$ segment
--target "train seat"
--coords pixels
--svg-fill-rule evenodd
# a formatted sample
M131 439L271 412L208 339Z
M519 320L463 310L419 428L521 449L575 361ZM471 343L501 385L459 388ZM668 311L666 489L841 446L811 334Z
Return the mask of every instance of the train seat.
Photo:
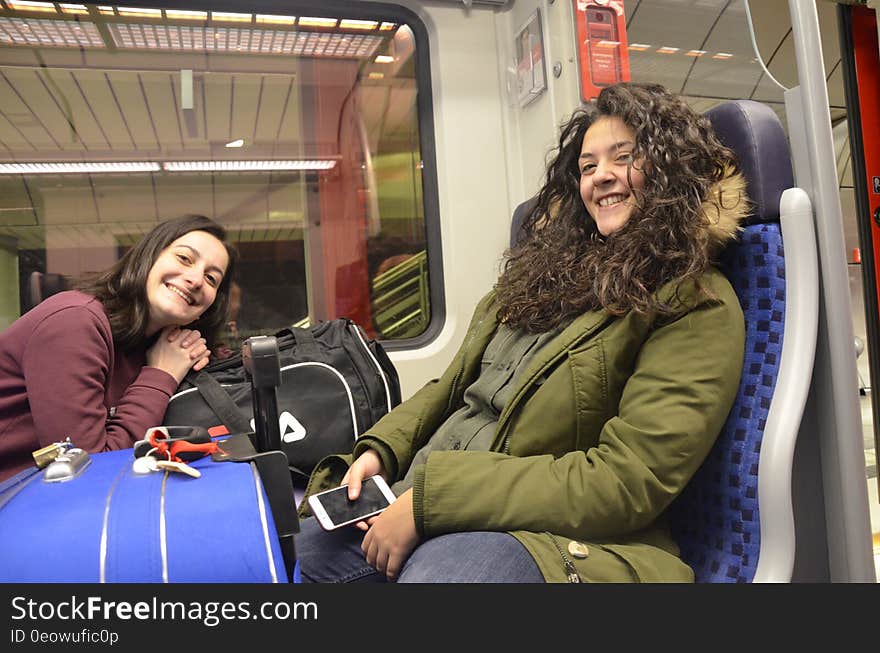
M724 251L720 267L730 280L742 305L747 328L743 375L734 405L710 455L670 511L672 529L685 560L694 570L697 582L789 582L793 571L795 546L791 480L795 444L812 376L818 324L818 263L811 205L805 191L795 188L786 135L775 112L759 102L741 100L722 103L706 113L722 142L736 152L747 183L752 212L738 239Z
M768 106L753 101L741 100L722 103L706 113L723 143L735 151L747 182L752 211L738 239L726 248L720 262L740 300L747 326L743 373L736 398L719 438L699 471L670 508L670 524L684 560L693 568L697 582L790 582L794 563L794 523L791 493L791 477L795 443L811 379L818 323L818 263L811 207L807 194L794 186L787 139L779 119ZM534 207L535 197L515 208L511 228L511 245L520 235L521 224Z
M61 274L55 273L44 273L37 271L33 271L28 279L28 290L26 298L27 304L23 309L22 313L34 307L49 296L68 289L69 285L67 278Z

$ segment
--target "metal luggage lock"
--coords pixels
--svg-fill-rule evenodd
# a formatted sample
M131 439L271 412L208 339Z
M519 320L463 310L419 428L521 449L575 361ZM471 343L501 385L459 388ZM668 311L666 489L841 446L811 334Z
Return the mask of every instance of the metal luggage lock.
M43 478L45 482L62 482L71 480L80 475L91 462L88 452L80 448L74 447L70 447L56 457L46 468L43 474Z

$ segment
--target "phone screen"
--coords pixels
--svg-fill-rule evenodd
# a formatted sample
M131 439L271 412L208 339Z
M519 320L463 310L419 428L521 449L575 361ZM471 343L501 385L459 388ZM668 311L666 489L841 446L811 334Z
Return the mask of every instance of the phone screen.
M343 486L313 497L320 502L333 524L337 525L352 521L374 513L388 507L390 504L388 500L372 478L364 479L359 497L354 501L349 500L347 492L347 486Z
M587 35L589 52L591 80L595 86L607 86L620 81L620 66L617 46L607 45L600 45L601 42L613 42L617 40L616 13L606 8L591 8L586 11Z

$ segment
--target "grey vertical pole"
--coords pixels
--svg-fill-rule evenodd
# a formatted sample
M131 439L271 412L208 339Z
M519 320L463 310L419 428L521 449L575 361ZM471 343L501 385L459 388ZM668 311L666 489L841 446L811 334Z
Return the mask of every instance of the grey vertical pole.
M802 161L795 167L797 182L810 195L814 207L820 264L821 294L819 338L810 401L817 417L802 424L801 439L818 441L821 463L829 574L831 581L874 582L867 487L849 285L847 270L843 227L817 10L813 0L789 0L800 87L801 128L789 132L802 134L806 140L807 169Z

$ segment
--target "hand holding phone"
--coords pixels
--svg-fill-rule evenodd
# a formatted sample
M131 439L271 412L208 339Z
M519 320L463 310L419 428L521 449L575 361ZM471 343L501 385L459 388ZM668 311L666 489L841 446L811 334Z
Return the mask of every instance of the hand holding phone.
M348 486L346 485L312 495L308 500L309 505L319 524L326 530L331 530L367 519L372 516L377 515L387 508L396 498L384 479L377 475L364 479L359 496L354 500L348 499Z

